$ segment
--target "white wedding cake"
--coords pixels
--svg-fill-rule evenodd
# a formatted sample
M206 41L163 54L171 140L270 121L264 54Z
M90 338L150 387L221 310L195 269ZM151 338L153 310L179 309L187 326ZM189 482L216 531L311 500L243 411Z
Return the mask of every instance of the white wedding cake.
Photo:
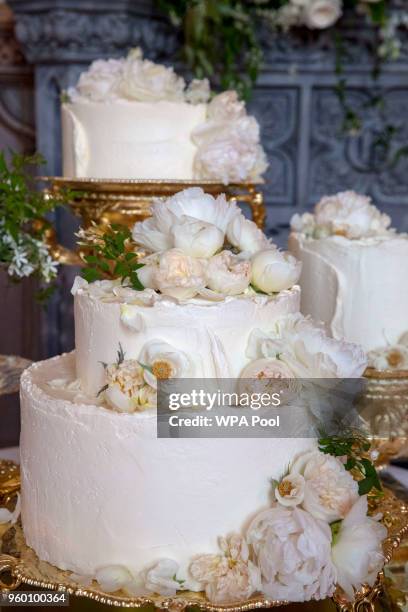
M397 344L408 330L408 284L404 281L408 276L408 236L390 229L390 218L375 207L369 198L350 191L323 198L316 206L313 214L295 215L292 220L292 232L289 238L289 249L302 263L301 284L301 311L326 324L334 338L343 338L359 344L368 352Z
M211 97L208 80L193 80L187 88L183 78L176 75L172 69L143 59L140 49L135 49L124 59L96 60L80 77L76 87L69 89L64 96L62 107L63 171L65 177L77 177L119 179L149 179L214 180L228 183L259 180L267 165L265 155L260 143L258 123L255 118L247 115L244 104L233 90Z
M330 596L338 582L349 595L364 582L373 582L382 563L381 542L387 530L367 515L367 497L359 496L357 484L336 457L319 452L313 438L227 438L157 438L155 405L157 378L340 378L360 376L367 364L360 347L328 338L322 329L299 314L299 264L291 255L279 251L251 221L245 219L238 207L221 196L216 199L195 188L153 205L152 217L135 225L132 239L146 252L136 273L143 288L135 289L127 278L89 282L79 278L74 284L76 351L31 366L22 377L22 434L21 439L22 519L26 540L41 559L75 573L74 579L90 585L95 579L106 592L119 590L132 595L157 593L168 598L180 590L204 590L211 602L221 604L245 600L255 593L263 593L272 599L309 600ZM355 525L364 541L356 554L361 555L358 572L350 574L344 552ZM336 544L329 526L333 521L336 525Z

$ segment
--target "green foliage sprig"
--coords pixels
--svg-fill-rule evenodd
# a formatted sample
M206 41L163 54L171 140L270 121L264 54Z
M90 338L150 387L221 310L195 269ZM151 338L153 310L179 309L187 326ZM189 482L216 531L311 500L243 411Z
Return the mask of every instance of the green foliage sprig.
M345 457L346 459L344 466L346 470L354 473L358 480L359 494L364 495L369 493L374 489L378 494L382 494L382 486L378 475L376 469L369 456L371 444L367 437L360 432L354 431L349 431L341 435L334 435L328 436L323 431L318 442L319 450L323 453L332 455L336 457Z
M121 279L123 284L129 284L134 290L143 290L144 288L138 277L138 270L145 265L138 262L137 245L133 242L131 233L128 227L116 223L102 228L95 225L86 230L80 230L78 234L80 245L84 246L91 252L82 256L86 264L82 271L82 276L89 282L104 279Z
M46 217L57 206L62 204L64 199L64 193L55 198L49 195L46 199L43 193L39 191L31 170L44 163L44 159L39 155L26 155L11 153L9 162L4 153L0 151L0 262L6 268L11 279L17 281L32 275L49 284L55 279L57 272L57 263L52 257L48 244L48 238L52 227ZM48 296L50 292L50 286L43 295Z

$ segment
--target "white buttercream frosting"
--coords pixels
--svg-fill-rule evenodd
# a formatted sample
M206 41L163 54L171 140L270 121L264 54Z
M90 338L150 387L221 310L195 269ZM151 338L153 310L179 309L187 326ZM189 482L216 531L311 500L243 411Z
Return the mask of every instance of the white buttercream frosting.
M218 535L240 530L253 513L270 504L271 478L279 478L297 454L314 446L313 439L156 439L156 415L154 410L133 414L119 414L99 406L69 401L63 391L49 386L48 380L75 380L75 355L69 354L35 364L22 375L22 432L21 439L22 517L27 542L43 560L85 576L96 576L101 568L122 565L135 575L163 558L169 558L180 564L181 574L196 553L216 553Z
M303 314L309 314L315 319L325 322L335 338L343 338L361 345L367 351L398 342L401 335L408 330L408 245L407 235L394 233L351 240L341 236L328 236L318 239L308 237L301 233L292 233L289 238L289 248L297 258L302 261L302 271L300 279L301 293L301 310Z
M238 377L241 371L249 361L245 355L248 339L253 329L258 328L266 332L270 330L275 319L299 311L300 290L297 286L273 296L261 295L228 296L220 301L214 301L198 298L182 303L149 290L139 291L121 287L117 282L99 281L89 285L82 279L75 284L75 327L77 372L85 392L94 396L105 383L105 373L101 363L113 363L120 343L127 358L139 359L143 346L153 340L161 340L189 356L194 366L194 377Z

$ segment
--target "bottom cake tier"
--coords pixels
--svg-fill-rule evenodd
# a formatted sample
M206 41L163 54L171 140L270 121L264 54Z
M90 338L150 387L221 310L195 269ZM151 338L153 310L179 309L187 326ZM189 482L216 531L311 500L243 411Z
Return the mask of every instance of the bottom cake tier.
M271 479L281 478L297 454L316 445L312 439L157 439L156 434L156 412L152 410L131 414L116 413L102 406L93 405L73 398L74 392L48 384L56 380L75 381L74 353L34 364L24 373L21 383L22 432L21 437L22 517L26 541L43 560L85 576L94 576L102 567L122 565L135 575L162 558L175 560L180 567L177 577L182 579L191 560L197 554L218 552L218 536L241 530L255 514L271 503Z

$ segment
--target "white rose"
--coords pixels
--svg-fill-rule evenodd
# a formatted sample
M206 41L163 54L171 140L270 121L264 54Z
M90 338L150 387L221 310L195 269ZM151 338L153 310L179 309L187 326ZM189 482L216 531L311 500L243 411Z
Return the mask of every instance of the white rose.
M186 91L185 96L186 101L192 104L196 104L207 103L210 97L211 93L209 81L205 78L206 79L193 79L189 85Z
M197 556L191 563L189 570L194 579L203 584L208 598L213 604L225 604L248 599L254 592L259 591L261 586L259 569L249 560L249 552L247 543L240 535L234 534L226 538L220 538L220 547L223 554L210 554Z
M251 264L247 261L241 261L229 251L225 251L213 257L208 261L207 268L207 286L214 291L227 295L236 295L241 294L246 290L249 285L251 272Z
M299 474L289 474L288 476L284 477L276 487L274 492L276 499L282 506L289 507L294 507L302 504L305 494L305 479Z
M338 458L324 454L316 450L302 454L295 461L290 469L290 475L302 475L305 482L303 508L316 518L330 523L344 518L358 498L358 485L349 472L345 470L344 466Z
M186 216L183 216L171 229L171 233L174 247L181 249L183 252L194 257L200 257L207 258L212 256L223 246L224 240L224 234L219 228L212 224Z
M87 71L81 74L76 87L76 93L80 96L94 102L105 102L111 100L117 99L119 83L123 72L124 60L108 59L110 60L97 60L93 62ZM75 96L71 96L75 102Z
M163 294L181 300L189 299L198 294L200 290L206 286L206 273L204 264L199 260L184 254L180 249L170 249L159 256L158 266L154 275L154 281L158 290Z
M382 543L387 536L387 529L376 520L367 516L368 505L366 496L361 496L354 505L346 517L341 523L338 533L333 536L332 559L337 572L337 581L339 585L350 599L354 599L354 589L359 590L363 584L373 585L384 564L384 556L382 550Z
M313 599L323 599L332 595L335 588L336 574L330 557L331 547L331 529L326 523L317 520L299 508L287 508L277 505L269 509L263 511L254 518L247 531L247 541L252 547L256 563L261 571L262 579L262 592L268 597L275 600L288 600L292 602L301 602Z
M95 578L103 591L107 593L112 593L127 587L133 580L133 577L126 567L119 565L112 565L97 569L96 571Z
M314 211L316 224L328 228L332 234L342 235L351 239L356 239L368 236L381 235L386 233L391 221L388 215L382 214L372 203L370 198L357 193L353 191L345 191L332 196L326 196L321 199L315 207Z
M245 103L238 98L238 93L234 90L227 90L215 96L214 97L209 104L207 113L208 118L217 122L232 121L246 116Z
M258 289L268 294L281 291L293 287L299 279L301 268L301 263L293 256L286 252L282 252L275 248L270 248L258 252L251 258L252 268L252 272L251 283Z
M151 386L156 387L156 379L163 380L171 378L188 378L194 376L194 367L188 355L184 352L174 347L170 344L162 340L154 339L145 344L141 351L139 359L140 363L148 367L151 371L145 369L144 378Z
M291 230L295 232L302 233L308 236L313 236L315 229L315 218L313 214L309 213L303 213L302 215L298 214L293 215L290 222Z
M294 379L294 374L280 359L274 358L260 358L252 361L242 370L238 383L238 390L241 395L246 394L250 395L256 393L269 393L270 397L273 393L279 393L281 406L287 406L298 397L301 391L301 384Z
M251 359L266 357L275 358L279 353L279 359L289 367L295 377L300 378L360 378L367 365L367 360L364 352L360 346L328 337L325 331L314 322L298 313L286 316L276 321L273 330L267 333L257 329L253 330L249 339L246 354Z
M151 592L170 597L175 595L176 593L181 587L180 583L175 578L179 567L178 563L170 559L161 559L152 567L142 572L141 576L146 589Z
M306 4L303 9L303 22L305 26L314 29L325 29L333 25L340 17L342 13L340 0L310 0L310 2Z
M172 227L181 220L184 216L216 226L224 235L228 225L233 218L240 213L239 207L234 202L228 202L223 194L215 198L198 187L194 187L182 191L163 201L157 200L151 206L152 217L142 222L135 223L132 233L134 241L152 252L162 251L174 247L174 238L172 234Z
M227 228L227 236L229 243L242 252L253 254L263 249L265 249L271 246L271 242L254 222L247 219L241 214L235 216L231 221Z
M183 78L176 75L173 68L157 64L147 60L143 60L140 50L138 49L129 54L123 65L123 71L119 87L120 92L126 99L148 102L153 102L162 100L179 102L184 100L184 93L185 83Z

